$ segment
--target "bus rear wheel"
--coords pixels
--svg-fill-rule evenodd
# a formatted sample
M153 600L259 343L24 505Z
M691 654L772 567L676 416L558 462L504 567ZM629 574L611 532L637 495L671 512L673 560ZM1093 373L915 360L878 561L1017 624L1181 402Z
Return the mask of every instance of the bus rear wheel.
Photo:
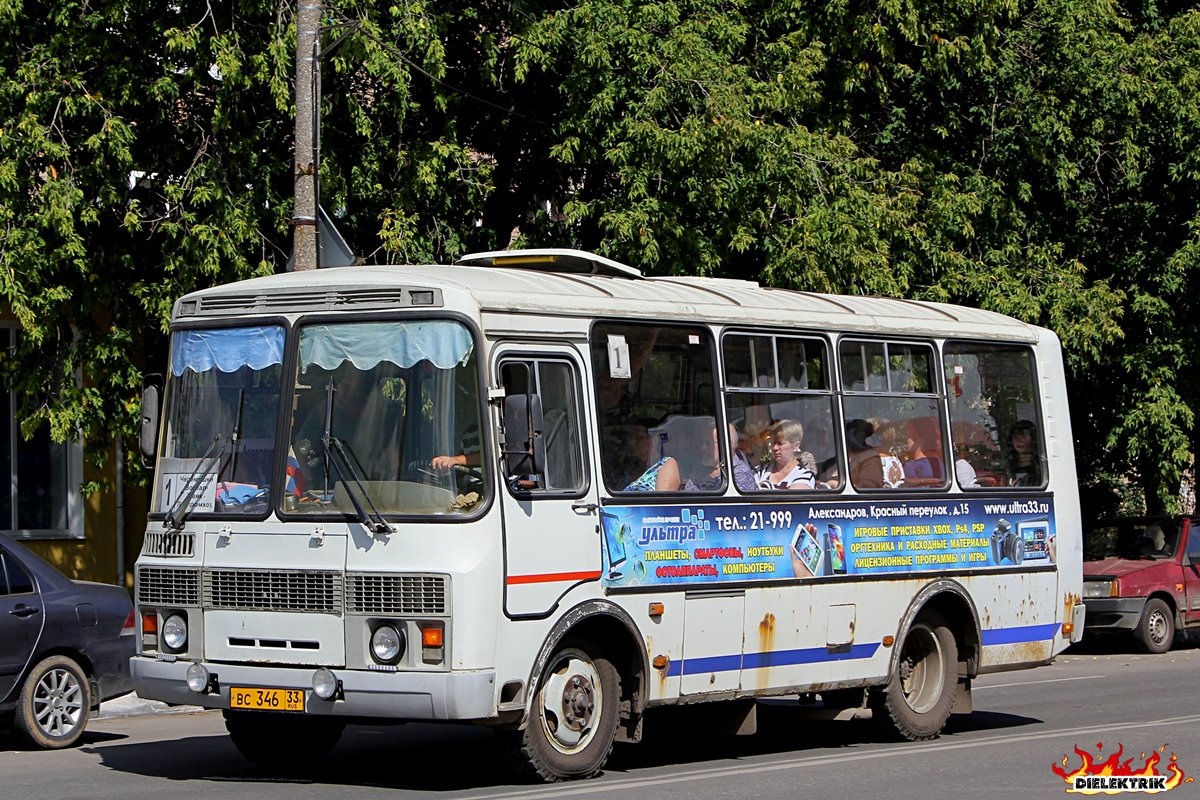
M560 645L548 662L539 680L530 715L524 730L513 732L509 743L515 768L526 777L547 782L586 778L599 774L611 753L617 728L620 698L620 679L617 670L609 660L594 654L598 651L587 641L568 641Z
M874 714L905 740L920 741L937 737L948 720L955 697L957 678L957 649L954 637L942 617L926 614L914 623L906 635L896 667L887 686L875 693Z
M333 749L341 737L345 724L336 718L301 716L268 712L227 710L223 712L227 729L235 746L246 759L260 766L270 769L313 767Z

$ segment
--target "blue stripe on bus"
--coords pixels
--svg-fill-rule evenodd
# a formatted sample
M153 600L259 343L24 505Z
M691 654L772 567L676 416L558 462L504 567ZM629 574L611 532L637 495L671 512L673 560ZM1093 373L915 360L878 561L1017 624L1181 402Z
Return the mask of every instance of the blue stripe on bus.
M848 650L832 653L825 647L748 653L743 656L737 654L688 659L682 662L673 660L668 669L667 677L689 674L710 673L746 669L752 669L868 658L872 657L880 645L874 643L853 645Z
M1050 640L1054 637L1059 627L1059 622L1046 624L986 630L982 631L982 642L983 646L1010 644Z
M681 675L720 672L745 669L757 669L784 666L872 658L879 647L879 643L852 645L849 650L831 653L826 647L748 653L743 656L738 654L689 659L682 661L673 660L669 665L667 676L672 677ZM982 644L986 646L1050 640L1055 636L1060 623L1048 624L986 630L982 632Z

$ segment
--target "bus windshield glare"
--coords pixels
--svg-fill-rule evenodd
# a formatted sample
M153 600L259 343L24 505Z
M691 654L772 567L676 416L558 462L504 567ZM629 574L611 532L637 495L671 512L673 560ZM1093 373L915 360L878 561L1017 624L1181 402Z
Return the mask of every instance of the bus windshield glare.
M154 510L179 520L191 513L265 514L270 506L285 334L281 325L232 328L177 330L172 336L172 361L166 389L165 426L157 478Z
M297 514L420 515L469 514L483 502L487 483L480 452L480 394L473 339L467 328L458 322L438 320L310 324L300 329L299 354L289 436L289 490L284 498L284 511Z

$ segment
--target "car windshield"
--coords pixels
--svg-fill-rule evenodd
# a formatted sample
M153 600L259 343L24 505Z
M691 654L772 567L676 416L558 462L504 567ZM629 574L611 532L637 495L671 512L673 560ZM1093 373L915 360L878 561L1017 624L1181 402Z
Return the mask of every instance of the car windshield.
M289 440L289 489L284 498L285 512L307 514L352 514L373 519L380 514L454 515L471 513L485 498L486 477L480 451L480 391L474 342L468 329L458 322L441 320L309 324L301 328Z
M1085 560L1094 561L1110 558L1155 560L1173 558L1178 545L1179 529L1177 524L1169 520L1120 520L1102 522L1090 530L1085 537Z
M270 508L285 333L280 325L229 328L178 330L171 335L171 370L166 383L165 425L155 483L154 510L179 518L191 513L260 514Z

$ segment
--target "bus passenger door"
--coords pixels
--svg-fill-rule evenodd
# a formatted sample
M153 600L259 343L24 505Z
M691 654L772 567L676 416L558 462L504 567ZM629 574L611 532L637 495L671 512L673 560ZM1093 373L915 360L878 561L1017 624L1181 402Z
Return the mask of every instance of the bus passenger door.
M537 616L551 612L565 592L582 583L600 581L600 550L598 534L597 488L587 470L584 417L580 390L581 362L573 347L528 346L498 348L494 364L505 394L499 410L501 497L505 550L505 611L510 617Z

